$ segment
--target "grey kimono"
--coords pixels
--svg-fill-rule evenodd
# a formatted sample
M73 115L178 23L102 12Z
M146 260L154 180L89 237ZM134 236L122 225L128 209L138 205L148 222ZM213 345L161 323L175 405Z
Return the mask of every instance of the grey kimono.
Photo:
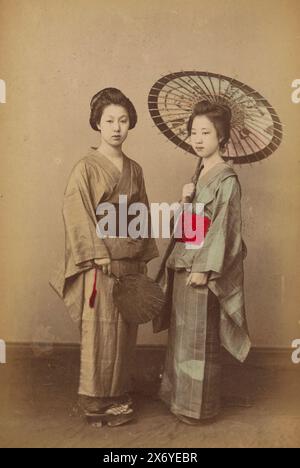
M244 282L243 261L246 255L246 248L242 238L241 206L240 202L241 194L239 181L233 169L225 163L220 163L208 171L204 176L199 178L193 203L203 203L205 207L205 214L211 221L202 248L190 251L183 243L177 243L167 263L168 268L175 272L174 280L171 322L170 326L165 369L160 394L162 399L169 404L173 412L200 419L201 413L203 385L205 375L206 355L207 313L209 292L218 299L220 311L219 334L221 343L237 360L244 361L250 349L250 344L245 316L244 297ZM190 272L209 272L209 280L207 286L195 288L186 285L186 278Z

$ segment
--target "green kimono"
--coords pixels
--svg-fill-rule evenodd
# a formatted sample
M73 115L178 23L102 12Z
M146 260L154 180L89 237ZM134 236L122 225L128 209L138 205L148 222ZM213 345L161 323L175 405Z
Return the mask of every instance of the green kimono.
M178 242L168 260L167 267L175 272L173 294L173 302L165 369L160 393L163 400L171 406L172 411L196 418L201 418L202 395L205 373L206 355L207 313L209 292L218 299L220 310L219 333L221 343L237 360L244 361L250 349L250 344L245 315L243 282L244 284L243 261L246 255L246 247L242 238L241 206L240 202L241 194L239 181L233 169L227 163L219 163L198 180L195 197L193 203L201 203L205 205L204 212L211 222L202 247L191 250L187 249L185 244ZM193 288L185 285L189 272L209 272L209 281L206 287Z
M95 149L91 149L86 157L79 161L73 169L65 191L63 209L63 214L65 229L65 258L51 279L50 284L64 301L74 321L78 323L81 333L81 365L79 393L88 396L106 397L122 395L130 390L130 363L136 341L137 327L125 323L113 300L113 291L114 279L106 276L98 269L96 279L93 259L110 258L112 262L112 271L117 277L124 274L141 272L145 263L158 256L158 252L154 239L133 239L129 237L100 239L96 232L97 221L96 210L99 202L109 202L117 206L119 201L119 195L127 195L129 207L131 203L140 202L148 205L142 170L137 163L125 156L122 173L104 156ZM89 299L94 288L94 281L97 292L95 303L92 309L89 304Z

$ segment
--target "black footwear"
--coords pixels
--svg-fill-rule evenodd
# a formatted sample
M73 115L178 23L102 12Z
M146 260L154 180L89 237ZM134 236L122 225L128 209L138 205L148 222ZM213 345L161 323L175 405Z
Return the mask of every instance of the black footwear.
M127 394L122 397L102 397L104 398L86 396L82 395L79 396L79 405L84 412L85 416L93 418L95 416L106 416L106 411L115 406L122 405L126 405L131 406L133 402L131 397Z
M134 412L129 403L122 404L118 403L119 404L113 404L106 408L106 410L101 413L85 413L86 418L88 423L92 424L96 426L100 427L106 423L109 427L114 427L122 425L128 423L134 419Z
M188 417L179 413L174 413L177 418L179 421L189 425L198 425L200 424L200 420L190 417Z
M86 415L91 414L97 414L104 413L107 408L108 408L109 404L103 404L103 403L100 398L80 395L78 402L80 406Z
M133 411L129 414L124 414L116 416L111 417L107 423L108 426L111 427L116 427L130 422L134 420L134 413Z
M108 427L114 427L122 425L127 423L133 420L134 418L134 413L130 403L126 403L124 404L117 404L113 405L105 412L106 416L105 416L107 423Z
M197 426L208 425L214 423L218 420L218 415L217 415L207 418L195 419L197 418L188 417L184 415L178 413L174 413L174 414L180 422L182 422L188 425Z
M91 420L94 419L104 418L106 415L106 410L110 408L111 405L107 405L107 406L99 408L96 407L84 410L84 415L85 413L86 418L91 419Z

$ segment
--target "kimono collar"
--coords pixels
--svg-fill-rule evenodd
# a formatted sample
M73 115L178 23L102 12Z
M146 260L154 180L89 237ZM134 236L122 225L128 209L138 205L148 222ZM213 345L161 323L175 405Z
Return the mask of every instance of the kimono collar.
M198 179L197 186L197 190L199 190L210 183L210 182L223 172L224 172L224 175L236 175L235 171L225 162L222 162L217 164L210 169L208 171L205 175ZM202 171L204 166L203 165L201 170Z
M122 172L104 155L102 154L94 148L92 148L89 154L97 163L104 170L110 175L113 181L113 184L111 192L110 200L113 204L115 202L117 203L119 199L119 194L128 195L129 199L132 194L132 171L131 162L129 158L123 153L123 167Z
M94 147L92 147L89 152L88 156L91 156L101 167L103 169L111 175L114 179L119 180L122 173L119 170L106 156L101 153ZM124 158L123 165L125 165L125 159L127 158L123 154Z

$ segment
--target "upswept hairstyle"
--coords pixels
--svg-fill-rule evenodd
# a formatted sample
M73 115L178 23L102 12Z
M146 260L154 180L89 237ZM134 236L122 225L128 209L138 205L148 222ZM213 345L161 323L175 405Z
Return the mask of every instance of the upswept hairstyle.
M191 134L192 127L195 117L204 115L213 123L216 129L218 137L220 140L220 150L224 150L230 138L231 120L231 116L232 116L230 108L226 105L214 103L204 100L199 102L194 106L192 114L189 119L187 126L188 135L190 136Z
M111 104L123 106L127 110L129 117L129 129L133 129L137 122L137 114L135 108L132 103L119 89L113 88L105 88L94 95L91 101L90 105L90 109L91 109L89 122L93 130L99 131L97 126L100 122L104 109Z

